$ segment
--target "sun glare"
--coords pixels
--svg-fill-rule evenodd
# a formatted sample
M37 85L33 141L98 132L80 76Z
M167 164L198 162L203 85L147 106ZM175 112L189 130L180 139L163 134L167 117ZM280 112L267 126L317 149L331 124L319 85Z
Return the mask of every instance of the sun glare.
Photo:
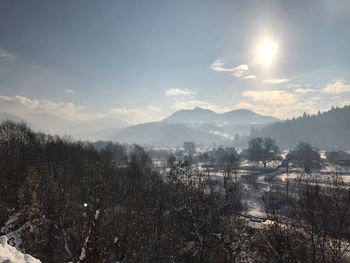
M258 62L263 65L265 66L269 66L274 60L277 54L279 47L278 43L274 41L268 41L264 40L258 44L257 50L257 54Z

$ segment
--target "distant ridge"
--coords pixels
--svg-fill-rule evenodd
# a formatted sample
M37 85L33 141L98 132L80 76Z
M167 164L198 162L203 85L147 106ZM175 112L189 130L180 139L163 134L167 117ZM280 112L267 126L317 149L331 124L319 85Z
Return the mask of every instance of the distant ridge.
M108 137L103 139L112 140L122 142L144 144L161 147L182 145L183 141L193 141L199 145L222 145L226 144L231 145L234 137L236 133L244 134L248 134L252 127L260 127L274 122L279 120L273 117L260 115L249 110L235 110L224 113L217 113L211 110L197 107L189 110L188 109L180 110L159 122L146 123L132 126L110 133Z
M185 109L177 111L168 117L161 121L164 122L177 123L225 123L250 124L254 124L271 123L279 120L276 118L271 116L267 116L261 115L249 110L245 109L240 109L234 110L224 113L217 113L211 110L197 107L193 109Z
M119 131L109 138L111 140L116 140L120 142L143 144L154 146L180 146L185 141L192 141L198 144L207 144L212 143L221 144L225 143L228 139L218 135L214 134L207 130L200 127L194 127L191 125L180 123L153 122L149 123L140 124L128 127Z
M305 114L300 117L274 123L259 129L252 134L252 136L268 136L274 138L281 147L288 148L294 147L299 141L304 141L309 142L321 149L332 149L341 148L350 150L350 107L349 105L342 108L333 108L327 111L313 115Z

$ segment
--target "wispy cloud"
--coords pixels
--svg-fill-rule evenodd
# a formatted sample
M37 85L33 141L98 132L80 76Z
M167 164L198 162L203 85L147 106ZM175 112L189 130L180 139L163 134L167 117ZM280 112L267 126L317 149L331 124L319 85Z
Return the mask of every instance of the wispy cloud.
M70 89L66 89L63 91L70 94L74 94L75 92L75 91Z
M216 72L231 72L238 78L242 77L245 75L249 68L247 64L242 64L238 66L231 68L225 67L225 66L222 60L218 59L211 64L210 69Z
M328 93L337 94L346 93L350 92L350 83L346 83L341 80L337 80L333 82L326 85L326 87L322 89L323 92Z
M55 102L48 100L42 100L32 99L27 97L21 96L15 96L11 97L7 96L0 96L0 101L2 101L0 111L22 112L31 113L43 113L55 116L61 118L65 118L69 121L89 121L99 119L104 117L104 114L92 113L88 113L86 107L77 105L73 103L69 102Z
M153 112L163 112L161 111L163 110L158 107L152 105L148 105L147 108L149 110Z
M211 64L210 69L216 72L232 72L233 70L233 68L227 68L225 67L223 62L221 62L223 61L219 59L215 61Z
M2 60L11 61L15 59L15 55L3 49L0 49L0 61Z
M256 79L256 76L254 75L248 75L244 76L244 79Z
M248 65L244 64L243 64L241 65L240 65L234 68L233 70L233 74L238 78L243 77L244 75L248 70Z
M298 88L294 90L295 93L300 94L304 94L306 93L315 91L314 89L308 88Z
M288 83L290 80L287 78L272 78L268 79L264 79L263 82L263 83L275 85L277 84L281 84Z
M101 128L100 124L104 125L104 127L114 127L113 123L133 124L158 120L165 117L162 110L158 107L151 105L141 106L137 108L117 107L112 108L104 112L97 112L88 107L79 105L69 102L58 102L47 100L39 100L21 96L4 96L0 95L0 112L8 112L23 118L28 121L34 120L35 123L39 123L39 126L48 130L63 132L68 128L72 132L77 132L76 128L83 127L87 127L86 124L95 129Z
M343 106L350 103L350 84L343 81L335 81L328 84L323 89L319 89L310 87L304 88L299 87L297 88L266 90L250 90L242 92L243 100L235 104L235 108L247 108L259 113L276 116L276 117L283 118L298 116L304 112L315 113L319 110L323 111L328 109L332 106Z
M158 120L163 117L162 110L159 108L155 106L151 105L146 105L148 106L138 108L134 108L118 107L112 108L108 113L108 118L121 120L127 122L131 124L134 124L154 121Z
M254 101L268 103L272 105L278 106L279 105L291 105L297 102L296 96L292 93L284 90L266 90L260 91L262 90L250 90L242 93L242 95L251 99Z
M282 90L271 90L265 91L251 90L242 93L242 95L248 99L248 101L242 101L236 104L234 108L246 108L254 111L261 114L274 116L283 119L289 117L293 117L301 114L304 112L315 113L320 107L316 101L308 100L303 100L298 97L298 95L293 92Z
M165 96L170 97L181 97L194 95L197 93L189 89L185 88L186 89L176 88L171 88L166 90L165 91Z

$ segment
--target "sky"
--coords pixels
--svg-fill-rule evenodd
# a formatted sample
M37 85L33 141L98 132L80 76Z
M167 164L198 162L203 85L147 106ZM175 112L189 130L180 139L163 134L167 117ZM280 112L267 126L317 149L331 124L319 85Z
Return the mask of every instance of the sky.
M350 105L350 0L340 0L229 1L221 0L158 0L142 1L126 0L100 1L2 0L0 4L0 111L14 114L48 131L71 133L96 130L161 120L177 110L201 107L220 112L243 108L282 119L298 116L304 112L313 113L326 110L333 106Z

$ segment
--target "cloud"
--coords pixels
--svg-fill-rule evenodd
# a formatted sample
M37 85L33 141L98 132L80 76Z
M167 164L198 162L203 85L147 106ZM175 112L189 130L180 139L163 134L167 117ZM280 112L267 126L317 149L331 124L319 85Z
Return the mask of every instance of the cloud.
M147 108L148 109L151 111L156 112L161 112L162 110L158 107L152 105L148 105Z
M165 96L170 97L181 97L194 95L197 93L188 89L172 88L170 89L165 90Z
M272 79L267 79L263 80L263 83L275 85L277 84L281 84L288 83L290 80L287 78L270 78Z
M254 75L248 75L244 76L244 79L256 79L256 76Z
M233 69L233 74L238 78L243 77L246 72L247 70L248 72L248 66L249 65L243 64L238 66L234 68Z
M323 97L319 96L314 96L309 99L314 102L318 102L323 100Z
M306 86L299 83L288 83L286 86L286 88L291 89L302 88L300 87Z
M224 67L224 63L219 59L215 61L211 64L210 69L216 72L231 72L234 70L230 68L226 68Z
M286 89L256 90L249 90L245 91L241 94L243 99L236 104L233 108L246 108L262 114L275 116L283 119L289 117L299 116L305 112L312 114L317 112L318 110L323 111L329 109L333 106L339 107L350 104L350 83L342 80L336 80L323 86L323 89L318 86L313 86L310 84L305 83L295 84L289 83ZM270 83L277 83L282 81L270 81Z
M0 112L8 112L20 117L27 121L35 124L39 127L49 132L58 132L62 134L68 132L74 134L85 131L103 129L114 127L118 127L133 124L158 120L164 117L161 109L153 105L148 105L137 108L130 108L116 107L104 112L95 112L91 109L85 106L77 105L70 102L56 102L48 100L39 100L21 96L4 96L0 95Z
M282 105L291 105L295 103L296 103L297 99L295 95L293 93L282 90L266 90L262 91L256 90L250 90L242 93L242 95L251 99L254 101L268 103L275 106Z
M238 66L233 68L226 68L222 60L218 59L211 64L210 69L216 72L231 72L238 78L243 77L248 70L249 68L247 64L242 64Z
M178 101L171 107L176 110L187 109L192 109L196 107L199 107L212 110L216 112L226 112L230 110L232 110L232 108L214 104L209 102L198 100L191 100L187 101Z
M70 94L74 94L75 92L75 91L70 89L66 89L63 91Z
M252 101L244 101L240 102L235 105L235 108L246 108L254 111L261 114L274 116L279 118L283 118L295 116L301 114L305 111L308 112L313 113L317 111L317 103L310 100L306 101L302 101L295 93L283 90L250 90L242 93L242 95Z
M314 89L308 88L298 88L294 90L295 93L300 94L304 94L306 93L315 91Z
M350 92L350 83L346 83L341 80L337 80L333 82L326 85L326 87L322 89L323 92L328 93L337 94L346 93Z
M249 103L242 101L244 102L239 102L233 107L236 109L249 109L257 113L265 115L274 116L281 119L286 119L284 118L299 116L305 112L312 113L316 113L319 108L316 102L311 101L303 102L298 102L294 104L290 105L284 105L282 104L277 107L268 103L269 102L261 103ZM324 108L320 109L323 110Z
M0 49L0 61L3 60L7 61L11 61L15 59L15 55L14 55L11 53L3 49Z
M122 107L124 108L118 107L112 108L108 113L108 118L114 119L115 118L129 123L134 124L153 121L158 120L163 117L165 117L161 114L162 110L161 109L157 107L152 105L147 105L149 106L138 108L128 108Z
M69 102L55 102L48 100L38 100L20 96L9 97L0 95L0 101L7 102L7 105L0 107L0 111L7 111L8 109L21 108L28 112L28 110L35 113L45 113L51 115L55 115L56 117L63 118L68 121L78 121L85 122L103 119L107 118L114 119L121 116L120 120L131 123L135 123L151 121L156 119L155 116L162 112L160 108L150 105L138 109L130 108L119 108L117 107L113 108L106 113L94 113L88 112L89 108Z
M19 112L19 114L25 114L30 112L35 113L43 113L51 115L73 121L88 121L103 118L105 115L100 114L84 112L87 108L82 106L78 106L72 103L68 102L55 102L48 100L40 100L32 99L22 96L12 96L14 97L2 96L0 94L0 101L2 101L0 111L5 111Z
M249 90L242 93L242 96L247 99L238 103L233 107L238 108L245 108L250 109L258 113L262 114L275 116L283 119L289 117L299 116L305 112L312 114L317 112L318 110L323 111L328 109L332 106L343 106L350 102L350 98L342 96L327 96L320 90L308 88L299 88L295 90ZM309 93L312 92L312 95Z

